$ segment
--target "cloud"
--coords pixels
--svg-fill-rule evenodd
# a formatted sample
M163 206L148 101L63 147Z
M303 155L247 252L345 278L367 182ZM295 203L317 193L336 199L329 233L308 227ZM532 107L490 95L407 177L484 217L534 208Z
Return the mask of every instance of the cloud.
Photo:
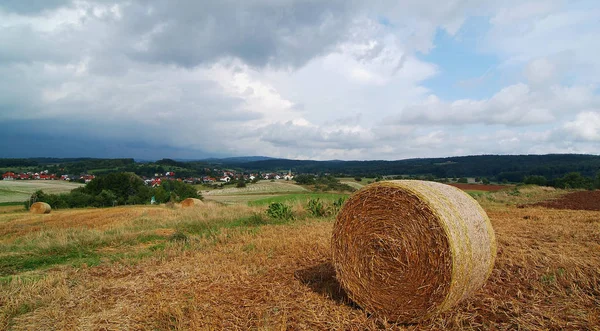
M448 102L441 100L436 95L430 95L425 101L405 107L400 115L389 119L398 123L411 124L435 124L454 125L477 124L492 125L496 124L511 125L528 125L548 123L553 122L564 113L576 112L592 104L597 104L600 100L593 93L593 89L588 87L570 87L554 86L547 90L536 90L525 84L519 83L504 88L490 98L481 100L464 99Z
M0 114L5 140L20 140L20 145L3 146L5 156L27 155L41 139L45 151L69 156L200 157L207 155L266 155L282 157L325 159L384 159L490 153L534 153L558 151L600 152L597 146L598 77L600 73L595 36L598 32L594 2L516 1L505 2L462 0L441 3L437 1L306 1L302 0L264 1L182 1L176 6L168 0L82 1L4 1L0 7ZM431 80L446 75L443 65L466 67L478 61L481 54L495 59L487 73L477 79L464 75L449 78L447 87L430 84ZM454 96L451 86L470 84L492 91L486 95ZM446 63L435 57L423 56L437 47L439 54L461 52L462 62ZM472 25L473 16L485 24ZM442 34L453 42L439 42ZM463 38L473 38L473 45L464 42Z
M596 111L588 111L577 114L575 120L571 121L565 123L564 128L565 131L577 139L585 141L596 142L600 142L600 112Z
M61 7L69 4L72 0L31 0L27 1L15 0L3 0L0 5L0 9L21 14L35 14L42 11L49 10Z
M525 1L513 6L507 6L496 11L490 21L491 27L483 45L483 49L505 57L505 65L511 66L529 63L530 68L526 74L534 79L541 79L551 71L553 75L560 74L566 71L571 72L571 78L577 82L586 84L599 82L600 66L595 56L600 50L600 46L594 41L600 32L600 27L597 23L597 18L600 14L596 1L581 1L571 5L567 2L561 1ZM532 77L535 72L542 73L540 77ZM556 61L562 62L560 66L556 68Z

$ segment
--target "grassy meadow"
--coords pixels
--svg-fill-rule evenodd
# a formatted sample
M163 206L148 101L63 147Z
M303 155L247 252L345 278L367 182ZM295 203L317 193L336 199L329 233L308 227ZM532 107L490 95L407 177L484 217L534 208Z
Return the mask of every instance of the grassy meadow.
M498 255L492 276L481 290L446 313L416 325L396 325L369 315L351 302L336 281L330 257L330 240L334 217L311 217L302 198L311 194L287 192L274 198L267 193L230 195L256 196L260 198L227 205L206 199L203 207L181 209L162 206L134 206L99 209L59 210L46 215L34 215L21 211L0 212L0 329L23 330L74 329L192 329L341 329L525 329L595 329L600 323L600 211L556 210L522 205L559 197L567 191L523 186L516 190L482 193L475 196L491 218L498 243ZM266 216L267 203L284 201L293 207L294 220L274 220ZM336 198L335 194L310 193L324 201Z
M4 203L17 202L21 203L27 200L31 195L33 193L38 190L42 190L46 193L65 193L70 191L73 189L84 185L85 184L66 182L68 181L52 180L0 180L0 203Z

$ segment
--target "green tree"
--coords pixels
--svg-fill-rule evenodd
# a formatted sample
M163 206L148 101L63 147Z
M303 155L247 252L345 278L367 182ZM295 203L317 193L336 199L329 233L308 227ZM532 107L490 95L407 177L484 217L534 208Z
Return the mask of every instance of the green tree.
M174 180L167 180L162 182L160 186L154 190L154 194L156 198L159 202L167 202L169 201L178 202L188 198L193 198L202 199L202 197L194 186L180 181ZM164 200L166 195L169 196L168 200Z
M303 174L299 175L297 175L294 177L294 181L299 184L304 185L311 185L315 184L315 177L311 175Z
M462 178L459 178L457 182L460 183L468 183L468 179L464 177L460 177Z
M100 207L106 207L113 206L114 203L116 203L117 196L116 195L113 191L104 189L100 193L100 194L95 197L95 200L99 208Z

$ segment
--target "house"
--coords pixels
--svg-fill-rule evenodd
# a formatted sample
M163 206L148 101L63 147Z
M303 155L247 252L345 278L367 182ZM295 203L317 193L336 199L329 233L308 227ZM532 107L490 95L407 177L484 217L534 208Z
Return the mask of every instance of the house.
M219 180L223 182L230 182L231 178L227 176L225 176L219 179Z
M12 180L16 179L16 177L15 173L11 172L7 172L2 176L3 178L3 180Z
M202 178L202 182L206 184L214 183L216 180L215 178L207 176L205 176Z
M253 174L252 174L247 178L252 181L256 178Z
M160 186L161 182L161 178L155 178L157 179L152 179L151 183L150 183L152 187L156 187Z
M85 180L83 181L86 183L88 183L96 177L94 175L90 175L86 174L84 175L82 175L81 178Z

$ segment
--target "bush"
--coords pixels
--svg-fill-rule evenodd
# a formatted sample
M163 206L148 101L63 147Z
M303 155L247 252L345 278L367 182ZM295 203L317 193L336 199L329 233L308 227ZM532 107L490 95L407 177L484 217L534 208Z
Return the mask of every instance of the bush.
M329 213L327 209L320 199L316 198L318 199L309 199L307 208L310 214L315 217L323 217L328 215Z
M303 175L297 175L294 177L294 181L299 184L304 185L310 185L315 184L315 177L311 175L301 174Z
M547 185L547 181L546 177L542 176L532 175L534 176L526 176L524 179L524 183L527 184L531 184L541 186L545 186Z
M242 188L246 187L246 183L244 179L241 179L237 182L236 187L238 188Z
M460 183L466 183L464 184L468 183L468 179L464 177L460 177L462 178L459 178L457 182Z
M189 240L187 235L185 233L178 231L174 233L169 237L169 241L174 242L186 242Z
M361 182L362 180L362 178L360 177L355 177L354 180L358 182Z
M333 213L337 215L341 209L343 205L346 200L346 198L344 197L340 197L340 198L334 201L333 204Z
M269 205L269 206L266 212L268 216L275 219L286 220L293 220L294 218L293 212L290 206L287 205L280 202L274 202Z

